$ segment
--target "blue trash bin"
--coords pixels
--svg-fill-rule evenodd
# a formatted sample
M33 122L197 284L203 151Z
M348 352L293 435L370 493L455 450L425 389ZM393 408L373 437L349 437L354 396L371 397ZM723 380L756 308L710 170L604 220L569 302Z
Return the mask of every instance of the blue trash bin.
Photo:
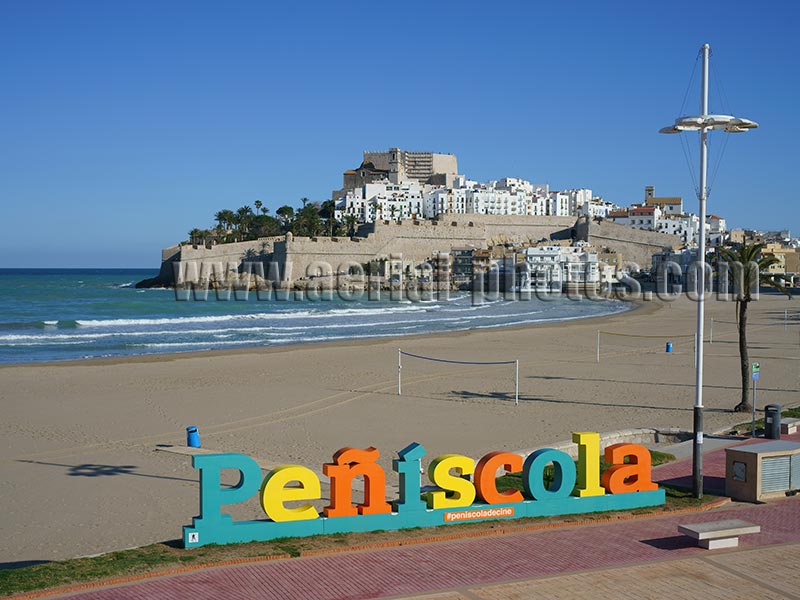
M196 426L190 426L186 428L187 436L187 446L197 448L201 447L200 437Z
M667 342L666 345L666 352L668 353L672 353L673 349L673 345L672 342Z

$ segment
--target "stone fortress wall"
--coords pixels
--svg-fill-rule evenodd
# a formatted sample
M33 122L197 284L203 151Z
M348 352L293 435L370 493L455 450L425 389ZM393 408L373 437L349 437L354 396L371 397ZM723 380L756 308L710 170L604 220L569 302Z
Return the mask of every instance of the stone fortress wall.
M377 221L365 237L347 238L306 238L296 237L288 238L283 246L276 245L275 260L292 268L292 277L297 278L320 272L316 265L327 263L335 273L346 272L348 264L355 263L363 264L372 260L393 256L402 257L404 262L422 263L440 252L449 252L452 247L471 246L477 248L487 248L486 228L481 224L471 220L460 226L457 221Z
M421 263L442 252L448 252L454 247L472 247L480 249L503 243L529 243L553 239L564 240L574 239L583 240L600 247L607 247L621 254L624 261L635 262L643 268L649 268L652 254L680 242L676 236L635 229L606 222L596 223L584 218L564 217L455 214L441 216L438 221L380 221L360 227L356 238L298 237L290 235L237 243L207 246L186 244L165 249L162 254L162 271L158 279L168 278L164 285L171 284L174 261L188 262L228 263L255 262L276 263L279 273L273 271L273 279L287 285L305 276L344 272L354 263L362 265L376 259L402 257L404 263Z
M683 244L678 236L640 229L636 229L623 225L606 221L597 222L582 218L576 224L576 231L578 239L583 239L596 246L610 248L622 256L626 263L635 263L644 270L650 269L652 262L652 255L661 251L666 247L670 247Z

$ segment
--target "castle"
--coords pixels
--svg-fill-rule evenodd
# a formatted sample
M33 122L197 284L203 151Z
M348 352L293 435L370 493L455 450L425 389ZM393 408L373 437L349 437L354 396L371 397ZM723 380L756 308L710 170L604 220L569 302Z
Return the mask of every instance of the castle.
M676 236L601 221L612 205L594 197L589 189L550 192L548 185L538 186L524 180L510 177L481 184L459 174L456 155L409 151L391 147L388 151L364 151L361 166L343 172L343 188L334 192L337 220L348 218L361 223L354 237L299 237L292 234L236 243L199 245L183 244L164 249L160 276L142 285L175 285L175 272L187 265L217 264L234 265L240 272L244 262L265 264L264 276L280 287L291 287L301 280L349 273L375 261L399 261L403 268L413 270L419 265L458 250L484 251L497 245L508 248L527 246L550 240L582 241L618 255L616 263L627 262L649 269L652 255L680 241ZM194 268L193 272L199 275L203 268Z

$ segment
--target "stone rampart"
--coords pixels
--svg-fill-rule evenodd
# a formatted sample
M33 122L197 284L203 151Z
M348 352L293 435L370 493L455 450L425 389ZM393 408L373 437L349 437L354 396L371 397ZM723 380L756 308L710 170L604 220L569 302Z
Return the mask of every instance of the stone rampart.
M208 263L273 262L272 279L288 283L310 275L345 272L352 263L365 264L372 260L401 256L404 262L421 263L442 252L448 252L454 247L472 247L479 249L502 243L527 243L553 239L580 239L600 247L607 247L622 255L626 262L635 262L644 268L649 267L652 254L680 242L676 236L635 229L607 222L591 222L585 218L561 217L460 214L443 216L437 221L422 220L382 221L359 227L358 237L316 238L285 236L265 238L253 241L208 246L184 244L165 249L162 254L162 270L159 281L169 276L174 261ZM160 284L172 284L171 279Z
M252 261L269 260L274 251L275 241L283 241L283 236L260 238L256 240L222 244L207 245L197 244L199 245L186 244L180 245L180 261L235 261L248 260Z
M681 240L678 236L651 231L631 228L623 225L605 221L599 222L591 221L582 217L576 224L576 232L579 239L583 239L596 246L610 248L622 256L624 261L635 263L645 270L650 268L653 254L659 252L665 247L669 247L680 244Z
M307 275L320 273L318 265L328 263L334 272L339 272L350 263L363 264L374 259L402 256L404 261L420 263L442 252L448 252L454 247L486 248L491 244L507 242L519 243L537 241L541 239L569 239L575 220L571 218L501 216L468 214L464 215L446 215L436 221L423 220L389 221L379 221L375 223L372 232L363 237L353 238L290 238L284 245L278 242L274 259L285 265L291 265L290 279L296 279Z

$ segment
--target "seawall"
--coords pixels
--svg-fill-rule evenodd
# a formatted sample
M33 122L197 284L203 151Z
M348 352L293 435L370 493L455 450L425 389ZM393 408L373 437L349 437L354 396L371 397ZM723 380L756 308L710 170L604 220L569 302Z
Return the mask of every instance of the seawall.
M620 253L625 261L649 267L651 254L680 242L676 236L634 229L610 223L594 223L585 218L561 217L459 214L443 216L438 220L380 221L360 227L356 237L297 237L290 234L244 242L203 246L186 244L163 249L161 274L151 281L158 285L175 285L175 263L217 264L228 270L239 269L243 262L264 263L268 279L286 286L304 277L341 273L374 260L400 258L404 264L419 264L442 252L461 247L481 249L504 243L531 243L543 240L582 240Z

